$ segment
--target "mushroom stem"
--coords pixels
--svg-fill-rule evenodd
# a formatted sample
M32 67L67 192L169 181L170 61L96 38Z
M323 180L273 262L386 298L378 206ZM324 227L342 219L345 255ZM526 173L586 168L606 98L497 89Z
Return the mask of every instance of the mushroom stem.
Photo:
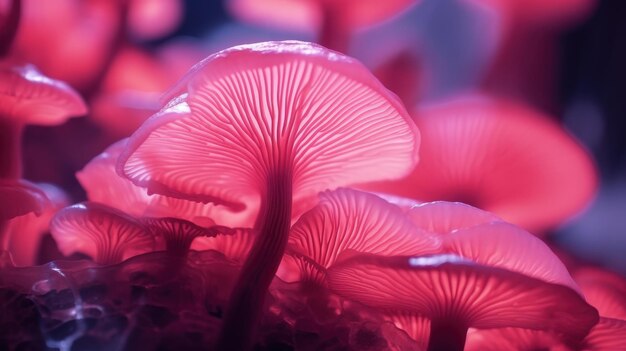
M337 4L333 1L327 1L322 3L321 8L321 27L319 32L318 43L326 47L339 52L346 53L348 50L349 44L350 30L347 24L347 18L349 14L345 6L341 4Z
M468 328L460 323L443 320L443 321L432 320L429 340L428 351L463 351L465 344L467 332Z
M255 226L258 236L245 262L230 299L218 341L217 350L247 350L251 348L257 323L260 317L268 288L278 268L285 250L289 233L292 207L292 179L291 174L284 172L273 172L267 178L267 191L262 195L261 206L257 222Z
M16 123L10 120L0 118L0 179L17 179L21 178L22 170L21 147L23 125L20 123Z
M4 25L0 31L0 58L4 57L8 54L16 36L18 30L21 14L22 0L14 0L11 2L11 6L7 15L6 21Z

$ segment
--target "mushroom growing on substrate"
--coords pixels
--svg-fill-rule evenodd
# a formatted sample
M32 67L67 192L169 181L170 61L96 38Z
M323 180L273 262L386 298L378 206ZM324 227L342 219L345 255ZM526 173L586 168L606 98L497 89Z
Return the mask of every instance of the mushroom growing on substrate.
M341 259L327 270L328 288L339 294L383 311L389 315L408 313L430 319L429 350L463 350L468 327L473 327L482 329L512 327L547 330L556 333L568 342L579 342L597 321L597 312L585 302L564 266L541 241L520 229L499 220L485 222L482 211L475 210L477 225L464 225L472 221L458 221L463 226L456 230L448 224L432 226L440 229L442 244L441 255L383 257L379 255L363 254ZM445 218L441 206L447 206L452 213L456 208L467 214L471 213L465 204L433 203L436 211L425 211L426 204L416 208L422 214L435 213L434 219Z
M0 250L7 249L8 240L16 242L21 239L14 234L14 238L6 238L5 230L9 220L17 216L25 215L31 212L41 213L46 205L47 200L44 192L31 183L21 180L22 172L22 133L25 126L29 124L40 125L57 125L63 123L70 117L81 116L85 114L87 110L83 101L78 94L63 82L51 79L38 72L32 65L20 66L15 66L0 62L0 190L3 194L2 199L3 203L2 212L11 212L2 214L0 218ZM12 201L10 205L5 201Z
M377 179L394 179L407 174L417 161L419 134L401 103L375 79L363 65L353 59L311 43L287 41L260 43L235 47L214 54L195 66L168 96L178 97L161 112L150 119L129 139L127 151L121 155L118 172L151 192L242 209L260 201L260 210L254 228L258 236L244 265L225 317L219 345L223 349L247 349L251 346L255 326L261 312L267 289L283 256L290 228L293 202L322 190L346 184Z
M560 127L538 112L522 105L504 100L478 96L468 96L424 108L416 112L416 122L423 134L420 152L420 163L408 177L400 181L369 184L362 188L427 201L445 200L463 202L494 213L503 219L527 229L536 235L541 235L583 209L593 197L597 186L597 176L593 162L587 151Z
M329 285L332 290L346 297L384 311L412 312L423 315L431 320L428 351L445 351L463 350L468 327L485 328L500 328L509 326L549 330L553 330L575 340L582 339L598 319L596 311L573 289L565 285L551 283L516 272L474 262L455 255L440 255L417 257L386 257L363 254L353 257L330 268L328 272Z
M299 269L298 282L314 282L325 287L325 270L332 266L343 253L351 251L391 256L398 255L421 255L436 252L440 249L441 242L436 236L420 229L396 206L387 202L375 195L347 188L343 188L334 191L321 193L319 203L301 217L291 229L287 254L292 257Z

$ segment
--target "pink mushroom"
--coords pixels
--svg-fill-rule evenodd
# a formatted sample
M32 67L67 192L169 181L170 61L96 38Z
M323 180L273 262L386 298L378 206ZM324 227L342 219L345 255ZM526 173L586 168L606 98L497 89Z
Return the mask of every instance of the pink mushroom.
M256 238L254 231L248 228L232 228L233 233L229 233L229 235L220 235L213 237L200 237L193 241L191 248L198 251L211 250L220 252L229 260L239 264L243 264Z
M416 121L423 133L420 162L411 175L401 181L370 184L363 188L428 201L443 200L464 202L493 213L507 221L521 226L537 235L560 224L565 220L583 209L593 197L597 186L597 174L591 158L584 148L563 130L540 113L521 105L501 100L494 100L477 97L464 97L418 111Z
M454 255L441 255L417 257L386 257L362 254L351 258L328 269L329 286L334 291L346 297L385 311L418 312L431 320L428 350L463 350L468 327L474 327L483 329L509 327L517 327L555 331L573 339L582 339L598 319L597 312L570 286L552 283L520 273L490 265L485 265Z
M587 302L597 308L600 315L599 322L582 341L571 342L567 346L556 334L545 331L511 328L488 330L476 330L468 334L468 350L516 350L520 349L527 350L541 349L560 350L620 350L626 348L626 280L615 274L595 268L584 268L577 271L574 276L586 298Z
M165 241L166 251L180 257L184 257L188 251L194 239L201 237L212 237L222 232L229 231L225 228L212 226L211 228L201 227L189 221L177 218L167 217L144 217L139 220L155 238L161 238Z
M47 202L45 194L34 185L20 180L22 172L22 157L21 153L22 133L24 126L28 124L45 125L54 125L64 123L69 117L85 115L86 107L79 95L64 83L42 75L31 65L20 67L0 62L0 189L4 194L2 201L12 201L11 205L1 205L3 214L0 218L0 249L7 249L8 240L5 234L7 225L6 221L14 217L24 215L30 212L41 213Z
M462 349L469 326L482 329L509 327L537 329L557 333L569 342L580 341L597 321L597 312L582 299L578 288L564 266L542 241L526 232L487 213L460 203L434 202L413 207L407 214L421 227L440 237L442 242L440 254L434 256L385 258L379 255L348 257L328 269L327 277L331 290L381 310L401 328L419 322L420 315L431 320L429 350ZM551 321L551 313L557 314L559 321ZM412 318L396 319L407 314ZM413 335L420 336L419 329Z
M87 111L84 102L78 94L63 82L46 77L39 72L32 65L20 66L13 66L6 64L0 64L0 179L20 179L22 170L21 149L22 131L25 125L31 124L38 125L57 125L65 122L68 118L85 115Z
M153 250L155 243L154 237L148 233L140 222L128 215L113 208L95 203L86 202L68 207L58 212L52 219L50 228L53 236L61 252L66 256L77 252L85 254L92 258L96 263L105 265L117 263L127 258Z
M14 262L16 266L31 266L37 264L37 256L40 248L43 235L48 232L50 220L57 211L69 204L66 194L59 188L52 184L37 184L37 190L42 191L47 199L36 200L43 205L40 211L28 213L14 218L8 221L5 233L7 242L6 247L8 251L12 254ZM14 205L20 202L15 199L10 199L10 205L2 207L15 207Z
M436 252L441 246L438 238L417 228L400 208L385 201L375 195L345 188L333 191L321 193L319 203L312 209L303 215L291 229L288 246L288 254L293 257L300 268L300 281L312 281L325 286L325 270L334 264L342 254L349 251L371 253L390 256L403 254L418 255Z
M76 177L85 190L89 201L101 203L118 209L137 218L144 217L173 217L188 220L198 225L207 227L216 224L225 225L233 227L251 227L254 223L255 209L238 212L234 212L223 206L217 206L168 197L156 194L148 195L146 189L137 186L127 179L118 175L114 169L119 157L126 145L128 139L123 139L111 145L103 152L90 161L83 169L76 173Z
M350 33L356 28L374 24L390 18L419 1L413 0L394 0L390 1L362 0L305 0L301 1L279 0L231 0L226 3L229 10L236 16L245 21L273 26L280 26L288 28L313 29L318 30L318 43L326 47L343 52L347 52Z
M321 190L359 181L400 177L406 174L417 161L418 131L395 96L389 92L356 60L310 43L288 41L261 43L230 48L209 57L194 67L168 96L182 95L149 120L129 139L127 152L121 155L118 171L150 192L205 202L210 202L241 209L248 203L260 202L260 211L254 227L258 237L244 266L225 318L219 347L226 349L246 349L251 345L254 327L261 311L266 291L281 260L287 241L292 212L292 200L310 196Z

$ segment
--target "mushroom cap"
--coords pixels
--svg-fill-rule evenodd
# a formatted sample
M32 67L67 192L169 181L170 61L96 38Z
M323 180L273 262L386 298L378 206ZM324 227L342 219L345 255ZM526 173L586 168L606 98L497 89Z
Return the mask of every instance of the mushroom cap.
M167 249L179 252L185 252L189 249L191 244L196 237L213 237L220 233L217 229L202 227L184 219L169 217L144 217L139 220L155 238L164 238Z
M609 351L622 350L626 349L626 320L622 320L609 318L605 318L601 317L598 323L587 336L584 341L584 350L603 351Z
M230 226L253 226L255 213L252 209L239 213L230 211L225 207L178 199L154 194L149 196L146 189L137 186L127 179L118 175L115 170L116 164L120 155L126 146L127 139L123 139L110 146L103 152L90 161L83 169L76 173L77 178L82 186L86 191L88 200L111 206L135 217L175 217L185 219L201 226L209 226L217 223Z
M589 303L598 309L601 316L615 319L626 320L626 279L617 274L596 268L583 268L578 270L574 274L574 278Z
M467 326L484 329L491 328L514 327L553 331L581 340L598 320L597 311L585 302L577 292L560 284L554 284L504 269L478 264L455 255L441 255L417 257L386 257L363 254L338 263L328 270L327 278L330 289L343 296L382 310L414 312L422 314L431 319L445 320Z
M341 188L334 191L321 193L319 203L313 209L302 215L292 228L289 238L287 252L297 260L301 269L302 279L310 279L323 278L323 271L334 264L340 255L348 251L372 253L383 255L417 255L436 252L440 247L440 239L419 229L403 214L402 210L375 195L346 188Z
M469 205L457 202L437 201L433 202L423 203L412 206L406 213L417 226L429 232L435 233L439 235L446 235L458 230L467 229L477 225L486 224L493 222L502 222L500 218L490 212L484 211Z
M49 202L45 192L39 186L24 180L0 179L0 221L4 221L33 212L37 217L42 213Z
M530 350L539 350L562 351L569 350L555 334L539 330L516 328L500 328L496 329L482 330L471 329L468 333L465 351L507 351Z
M323 10L325 6L331 7L338 6L349 8L349 16L344 20L349 21L350 27L360 27L374 24L390 18L417 3L417 0L394 0L388 1L366 0L301 0L297 1L289 0L230 0L226 2L227 8L235 17L247 22L291 29L312 30L319 27L323 20Z
M149 191L170 196L228 205L240 209L259 198L270 182L281 177L292 182L296 198L309 196L321 190L351 183L402 177L410 171L417 161L419 133L397 97L383 87L363 65L353 59L315 44L295 41L259 43L234 47L214 54L197 64L167 96L177 96L160 112L144 123L129 139L128 148L120 157L118 172Z
M48 200L43 206L40 216L33 212L9 220L5 233L8 238L7 246L13 257L13 260L16 266L31 266L37 264L37 255L41 244L42 236L48 232L50 220L57 211L69 204L69 199L63 190L51 184L39 183L37 186L39 190L43 192Z
M538 112L519 104L502 100L493 100L473 96L459 98L418 111L416 121L422 132L421 158L420 163L409 176L401 181L369 184L363 187L369 190L386 192L425 201L444 200L464 202L494 213L509 222L519 225L536 234L561 223L584 208L594 196L598 181L594 164L588 152L563 129Z
M56 214L51 221L50 230L61 252L66 256L78 252L84 253L100 264L113 264L133 256L154 250L155 241L153 237L146 231L143 225L132 217L118 210L105 205L91 202L84 202L63 209Z
M476 226L463 230L457 231L443 238L443 252L455 254L483 265L496 267L515 272L547 282L566 286L582 295L578 286L573 280L565 266L543 241L523 230L511 224L502 222L494 222Z
M234 233L229 233L229 235L218 235L214 237L209 237L205 238L201 237L193 241L191 248L198 251L209 250L213 250L221 253L228 259L237 263L243 263L253 245L256 236L253 230L248 228L233 228Z
M87 108L81 96L64 82L50 78L40 73L33 65L15 66L6 64L0 64L0 116L13 120L17 123L43 125L56 125L64 123L70 117L84 116L87 112Z

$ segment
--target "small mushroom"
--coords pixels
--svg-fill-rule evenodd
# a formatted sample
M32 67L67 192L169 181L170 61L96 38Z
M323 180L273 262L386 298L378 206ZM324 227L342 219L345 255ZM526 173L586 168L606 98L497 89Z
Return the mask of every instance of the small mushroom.
M522 105L502 100L471 96L428 107L417 112L416 122L424 134L420 151L421 160L410 176L399 181L370 184L360 188L394 194L424 201L446 200L463 202L493 213L505 220L520 226L537 235L541 235L583 209L594 196L598 181L594 165L587 151L565 131L540 113Z
M67 256L77 252L85 254L92 258L96 263L104 265L117 263L127 258L153 250L155 243L154 237L147 232L142 224L132 217L120 211L102 204L86 202L61 209L51 220L50 230L61 252Z
M215 236L221 232L220 228L215 227L211 228L201 227L189 221L177 218L169 217L145 217L140 219L140 221L154 237L161 237L164 239L167 251L173 255L184 257L188 251L194 239L200 237L211 237Z
M348 259L335 265L328 270L328 280L330 289L343 296L384 311L412 312L423 315L431 320L428 350L463 350L468 328L473 327L483 329L509 327L529 328L553 331L564 334L573 339L582 339L598 320L597 312L574 290L567 286L552 283L523 274L495 266L483 265L456 255L440 255L416 257L387 257L362 254Z
M267 289L283 256L291 222L293 200L309 197L321 190L374 179L397 178L406 174L416 162L419 134L400 102L375 79L363 65L353 59L311 43L287 41L260 43L235 47L217 53L200 62L167 96L176 97L166 108L143 124L129 139L128 148L120 157L118 172L150 192L202 202L212 202L238 209L260 202L259 213L254 228L258 236L245 263L225 317L220 345L224 349L246 349L251 345L254 326L259 317Z
M103 152L90 161L83 169L76 173L76 177L85 190L89 201L101 203L118 209L136 218L144 217L172 217L184 219L205 227L216 224L238 227L249 227L253 225L255 213L253 209L238 212L234 212L223 206L218 206L168 197L156 194L148 195L146 189L137 186L127 179L118 175L114 169L120 155L126 146L127 139L123 139L111 145Z

